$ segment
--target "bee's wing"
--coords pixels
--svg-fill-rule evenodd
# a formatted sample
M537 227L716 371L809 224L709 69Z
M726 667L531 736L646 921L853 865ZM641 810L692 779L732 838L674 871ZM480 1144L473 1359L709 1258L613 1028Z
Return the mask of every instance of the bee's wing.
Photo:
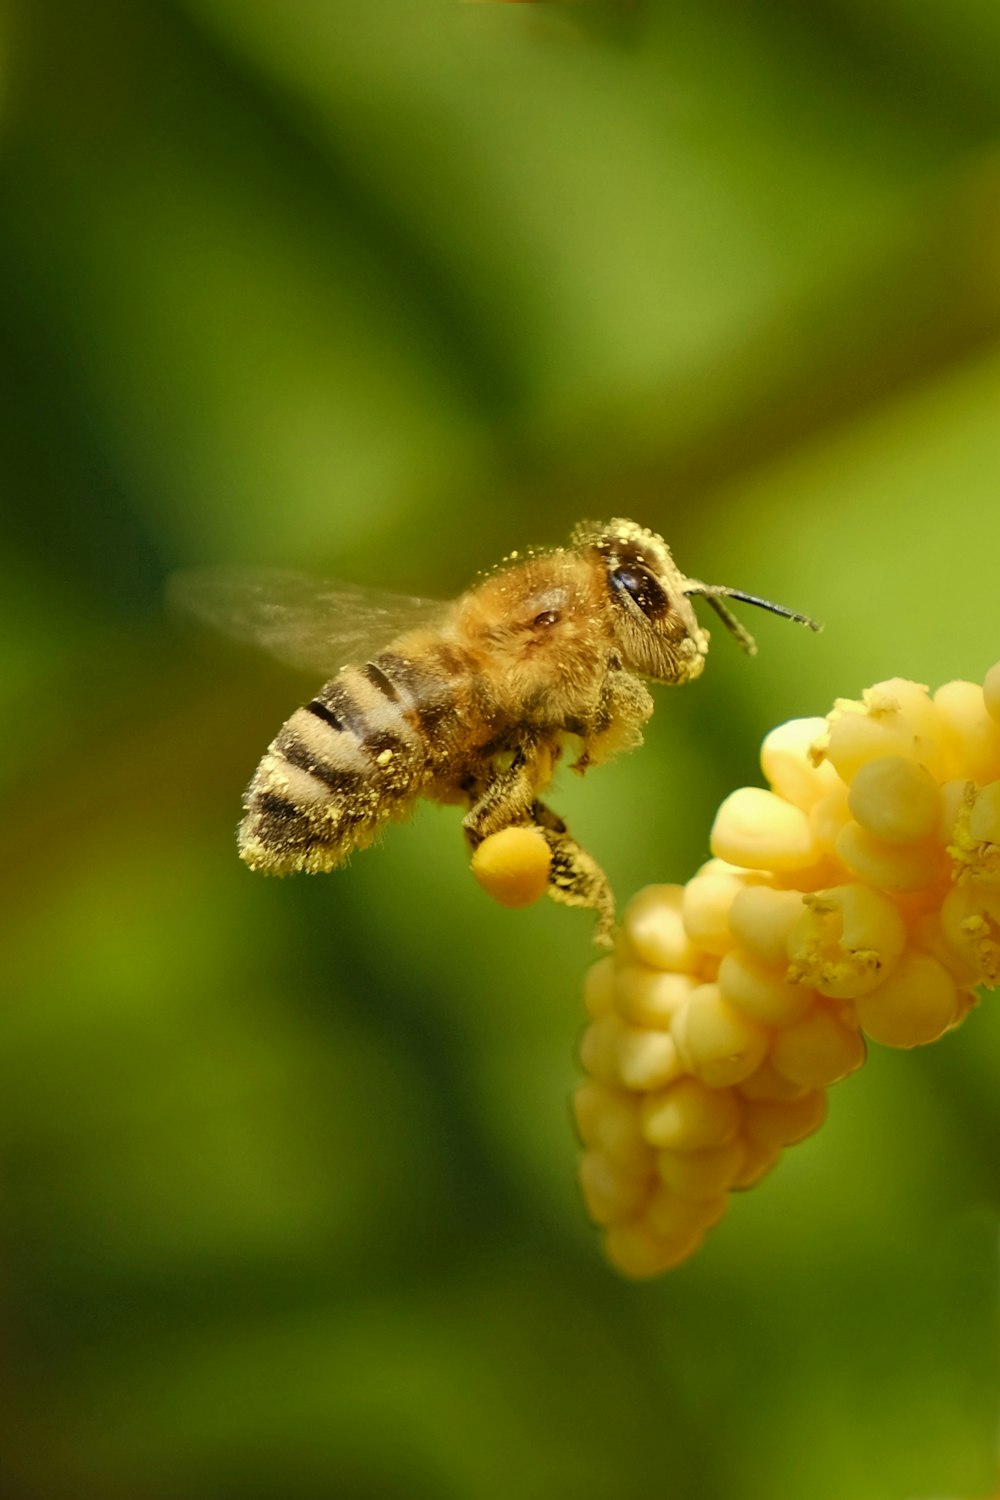
M410 628L439 625L449 609L443 602L397 595L310 577L290 571L222 566L176 572L168 582L168 603L233 638L261 647L290 666L331 675L349 661L365 661Z

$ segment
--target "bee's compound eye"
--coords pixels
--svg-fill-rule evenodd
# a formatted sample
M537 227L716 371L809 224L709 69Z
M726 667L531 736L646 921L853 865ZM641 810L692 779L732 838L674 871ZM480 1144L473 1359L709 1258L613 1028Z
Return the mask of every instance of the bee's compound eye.
M669 601L663 589L650 573L643 569L625 566L615 569L610 576L611 585L620 592L629 596L648 617L661 616L669 610Z

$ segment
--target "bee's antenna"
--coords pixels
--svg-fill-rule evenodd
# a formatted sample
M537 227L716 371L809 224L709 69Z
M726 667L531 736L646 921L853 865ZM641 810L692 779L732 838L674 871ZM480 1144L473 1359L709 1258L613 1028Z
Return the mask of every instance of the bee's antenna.
M753 638L721 600L725 598L732 598L767 610L818 632L822 627L810 617L781 605L725 586L707 585L692 579L684 589L685 595L703 597L723 621L742 647L751 655L756 653L756 644Z

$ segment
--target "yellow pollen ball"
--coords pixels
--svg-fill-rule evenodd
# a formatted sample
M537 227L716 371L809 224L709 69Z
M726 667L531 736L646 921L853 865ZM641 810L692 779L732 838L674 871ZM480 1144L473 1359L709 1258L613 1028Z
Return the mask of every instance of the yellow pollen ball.
M509 827L485 838L473 853L471 865L473 875L482 888L495 900L504 906L515 908L527 906L539 899L547 889L551 864L551 851L543 835L537 829L525 827Z
M816 862L821 852L813 835L808 818L802 810L773 793L759 788L744 787L731 794L720 806L712 830L710 844L713 854L732 863L754 870L790 871L807 868Z
M907 949L887 980L857 1002L857 1015L863 1030L874 1040L892 1047L907 1048L926 1044L935 1040L949 1029L956 1017L958 1004L957 987L948 971L933 957L914 949Z
M855 820L870 834L889 843L920 843L935 830L940 809L940 795L937 783L923 766L903 756L885 756L862 766L853 779L849 794L849 806Z

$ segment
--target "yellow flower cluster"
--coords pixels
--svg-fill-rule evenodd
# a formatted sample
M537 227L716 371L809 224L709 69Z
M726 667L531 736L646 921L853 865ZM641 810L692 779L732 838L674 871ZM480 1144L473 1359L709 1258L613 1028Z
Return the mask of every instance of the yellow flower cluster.
M812 1134L824 1120L828 1087L863 1064L866 1036L896 1048L928 1044L959 1023L976 1000L975 985L1000 983L1000 662L980 686L956 680L930 696L926 688L898 678L875 685L858 701L839 700L829 717L790 721L766 736L760 762L771 789L742 788L721 804L711 835L712 859L686 884L647 887L628 906L615 952L591 969L584 992L590 1021L580 1045L586 1079L575 1094L583 1195L613 1265L631 1277L655 1276L689 1257L725 1211L731 1191L752 1186L776 1164L784 1148Z

